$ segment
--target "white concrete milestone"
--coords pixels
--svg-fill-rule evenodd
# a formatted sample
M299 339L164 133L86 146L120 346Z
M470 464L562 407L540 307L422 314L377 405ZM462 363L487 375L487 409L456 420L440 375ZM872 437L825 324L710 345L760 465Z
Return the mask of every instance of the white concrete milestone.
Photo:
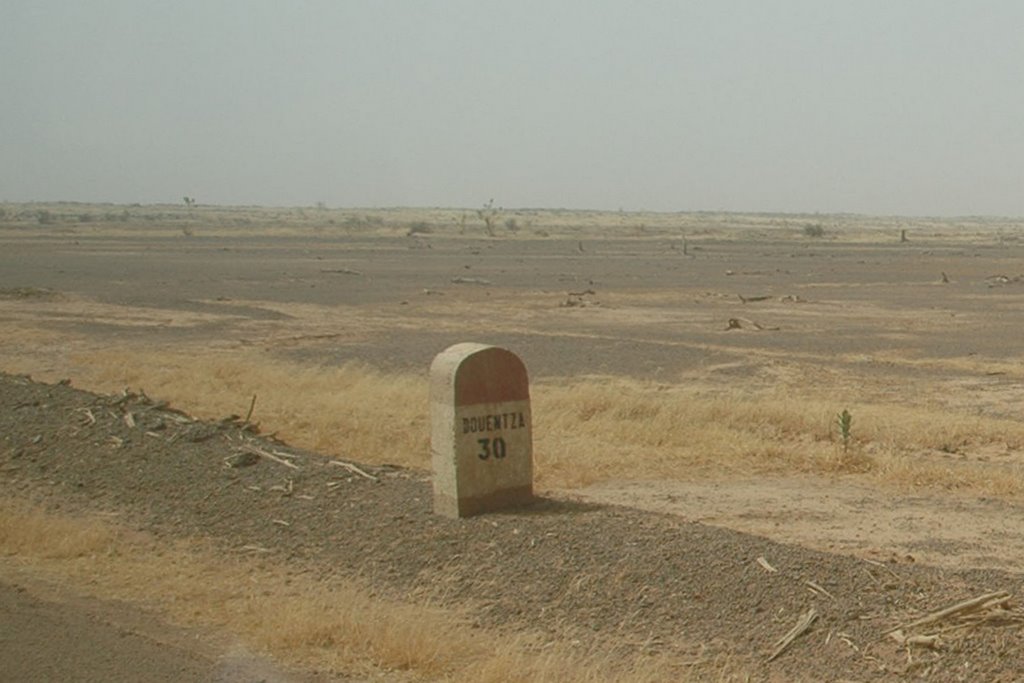
M450 347L436 356L430 368L431 440L435 513L451 517L465 517L500 509L522 505L533 500L532 417L530 407L528 376L524 365L517 355L503 348L475 343L461 343Z

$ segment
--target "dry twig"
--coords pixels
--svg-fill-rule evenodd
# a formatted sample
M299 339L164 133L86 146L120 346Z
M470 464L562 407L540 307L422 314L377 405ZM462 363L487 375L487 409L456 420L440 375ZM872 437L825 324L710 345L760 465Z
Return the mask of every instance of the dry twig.
M244 423L249 424L253 413L257 398L257 394L253 394L249 408L246 415L244 419Z
M338 460L330 460L329 464L340 466L348 470L353 473L374 481L379 481L379 478L366 472L353 464Z
M772 661L780 655L801 635L806 632L817 618L818 614L815 608L812 607L801 616L795 626L775 643L773 650L767 661Z
M810 589L813 593L823 595L831 599L835 599L833 595L827 590L819 584L813 581L809 580L805 580L804 582Z
M268 459L293 469L299 469L299 467L290 461L259 448L249 443L243 443L235 448L238 450L254 454Z
M268 548L258 545L254 544L248 544L241 547L241 551L254 552L258 552L262 553L271 552Z
M1005 591L998 591L950 605L929 613L908 624L901 624L881 634L885 636L897 634L896 640L905 639L903 633L910 630L943 622L951 622L951 628L966 626L974 626L983 622L1009 618L1013 621L1024 621L1024 614L1005 608L1012 596Z
M334 269L321 269L320 271L321 273L330 274L359 275L363 275L362 271L357 270L348 268L338 268Z
M782 328L776 327L768 327L749 319L743 318L729 318L726 329L727 331L739 329L741 330L749 327L759 331L777 331Z
M903 578L884 563L866 558L862 558L864 562L883 569L887 572L892 576L901 582L903 582Z
M271 486L266 490L270 491L281 492L285 497L292 495L294 488L294 484L292 479L288 479L286 485L275 485Z
M906 636L902 631L898 630L890 634L890 637L900 645L908 648L916 646L936 650L942 648L939 634L925 635L918 635Z

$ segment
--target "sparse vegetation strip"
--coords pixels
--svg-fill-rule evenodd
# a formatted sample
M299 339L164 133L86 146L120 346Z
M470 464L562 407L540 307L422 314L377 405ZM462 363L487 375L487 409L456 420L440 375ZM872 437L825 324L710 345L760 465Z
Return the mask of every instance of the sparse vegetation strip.
M899 643L877 640L885 624L910 622L933 604L953 604L963 593L1020 592L1020 578L993 572L950 572L910 566L883 566L630 510L550 500L526 510L464 520L447 520L430 513L428 482L420 471L358 463L376 482L296 448L261 441L260 449L287 453L302 465L296 472L259 457L247 467L227 467L222 455L241 439L254 439L241 419L194 423L142 394L93 396L71 388L0 376L0 473L7 489L45 505L60 505L61 517L32 522L39 510L19 511L8 504L0 517L0 545L6 555L80 577L103 576L96 590L122 590L187 622L218 625L248 633L260 647L353 671L361 663L427 680L523 680L744 680L744 676L829 680L841 673L865 680L900 680L908 666ZM990 619L927 659L933 681L951 680L993 647L1000 651L996 672L1024 666L1021 632ZM817 616L768 664L773 642L812 606ZM118 530L66 519L91 511L117 512ZM121 541L143 545L141 559Z

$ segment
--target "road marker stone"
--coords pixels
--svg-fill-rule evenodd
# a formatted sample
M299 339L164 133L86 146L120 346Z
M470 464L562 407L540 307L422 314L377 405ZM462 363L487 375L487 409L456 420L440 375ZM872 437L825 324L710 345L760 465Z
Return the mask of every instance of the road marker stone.
M450 517L466 517L490 511L523 505L533 500L532 420L526 367L517 355L503 348L468 342L454 345L435 356L430 369L430 404L434 505L434 513Z

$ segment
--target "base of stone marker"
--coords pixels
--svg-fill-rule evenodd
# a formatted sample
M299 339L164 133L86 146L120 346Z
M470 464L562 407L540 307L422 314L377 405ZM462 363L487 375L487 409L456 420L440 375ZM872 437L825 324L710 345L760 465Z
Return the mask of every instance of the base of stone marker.
M457 498L434 491L434 513L441 515L454 518L469 517L493 511L529 505L536 500L533 494L532 486L524 486L494 492L484 496Z

